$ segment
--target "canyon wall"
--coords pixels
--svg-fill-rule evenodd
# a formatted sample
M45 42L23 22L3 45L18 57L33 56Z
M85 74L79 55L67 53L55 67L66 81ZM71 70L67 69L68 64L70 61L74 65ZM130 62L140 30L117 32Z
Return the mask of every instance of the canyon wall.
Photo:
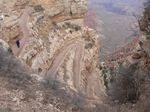
M53 82L57 81L62 83L69 87L73 92L80 93L91 99L96 99L100 101L105 97L103 85L98 67L99 67L99 54L100 44L98 36L94 30L87 27L84 23L84 17L87 11L87 7L86 0L11 0L11 4L9 0L1 0L0 11L1 23L0 34L0 39L4 40L10 47L15 57L32 70L34 74L38 74L38 76L45 80L49 82Z
M111 72L108 67L102 63L101 67L99 64L100 46L99 38L95 31L84 24L84 17L87 11L86 0L10 0L0 0L0 94L0 111L13 112L81 112L134 112L132 111L140 112L144 111L145 112L149 110L149 62L150 64L149 57L149 33L145 32L149 27L142 29L140 41L137 46L130 55L123 62L121 67L115 62L118 68L115 72ZM105 94L106 91L112 100ZM149 19L146 19L145 23Z

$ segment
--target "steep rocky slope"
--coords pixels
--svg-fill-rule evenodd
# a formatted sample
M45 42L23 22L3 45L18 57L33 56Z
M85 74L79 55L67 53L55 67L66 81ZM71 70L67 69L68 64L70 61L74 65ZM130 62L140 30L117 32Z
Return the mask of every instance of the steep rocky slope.
M49 79L58 80L61 82L67 84L71 88L76 91L81 92L84 94L88 94L89 97L96 97L100 92L95 88L99 88L100 84L97 67L99 58L99 42L98 37L94 31L86 26L83 19L86 12L86 0L70 0L66 1L58 0L33 0L29 1L27 0L19 1L15 0L11 3L2 0L2 5L3 9L1 11L2 20L1 31L1 38L10 45L14 55L20 60L24 63L31 67L33 71L43 77ZM16 43L19 40L20 47L18 49Z
M11 111L26 111L45 111L56 111L81 111L80 108L92 108L96 104L102 103L106 96L104 91L103 84L101 78L99 74L100 70L98 69L99 63L99 50L100 46L99 44L98 35L96 35L95 31L87 27L84 23L84 18L87 9L85 0L12 0L11 2L8 0L0 0L0 37L2 45L6 50L1 49L1 70L0 74L1 86L1 91L3 91L3 95L1 95L2 100L1 104L1 108L10 110Z
M94 31L86 26L83 19L86 12L86 0L12 0L11 2L8 0L0 0L0 94L0 111L13 112L114 112L149 112L149 75L149 33L147 33L148 27L146 23L146 28L142 29L142 37L138 47L134 49L131 56L127 57L122 64L113 71L107 70L109 68L104 65L104 69L100 70L99 61L99 51L100 45L98 37ZM143 23L147 22L148 19L144 19Z

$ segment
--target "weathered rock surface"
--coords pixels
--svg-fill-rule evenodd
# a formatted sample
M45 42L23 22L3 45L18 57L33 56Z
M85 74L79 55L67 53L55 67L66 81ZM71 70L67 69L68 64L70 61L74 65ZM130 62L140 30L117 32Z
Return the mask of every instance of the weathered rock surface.
M100 46L98 37L93 29L87 27L84 23L83 17L84 18L86 11L86 0L10 0L0 0L0 94L0 111L17 112L85 112L125 112L123 111L132 112L148 112L149 102L148 97L149 99L149 67L150 63L149 58L149 36L142 31L141 41L138 46L133 52L131 56L127 57L123 64L123 68L116 70L117 74L116 74L111 71L103 63L104 71L99 69L99 51ZM123 105L117 105L109 100L108 105L106 100L105 89L109 89L111 93L115 102L128 103ZM115 74L116 88L111 85L111 79ZM119 68L119 64L116 64L116 68ZM128 102L136 103L135 105Z
M105 97L105 94L103 86L101 82L101 78L99 74L98 64L99 60L99 43L98 36L95 31L87 27L84 23L84 17L87 8L86 4L86 0L14 0L11 2L8 0L0 0L0 38L8 44L12 50L14 56L24 64L25 66L30 68L33 73L30 77L36 77L35 80L40 83L49 84L53 86L60 86L60 89L72 94L72 98L81 94L85 101L92 102L102 102ZM16 98L15 99L15 95L13 101L21 103L20 98ZM23 106L25 104L19 104ZM35 105L38 106L37 102ZM45 92L41 94L46 94ZM58 81L58 85L56 84Z

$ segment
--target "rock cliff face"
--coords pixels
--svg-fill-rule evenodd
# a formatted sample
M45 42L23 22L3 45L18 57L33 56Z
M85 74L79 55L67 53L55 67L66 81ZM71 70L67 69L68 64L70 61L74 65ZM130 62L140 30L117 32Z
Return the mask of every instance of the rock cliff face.
M123 63L116 73L105 69L100 71L99 68L99 51L100 45L98 37L94 31L86 26L83 19L86 12L86 0L10 0L0 0L0 94L0 111L17 112L85 112L125 112L123 111L132 112L134 111L139 112L148 112L149 108L149 89L150 63L149 58L150 54L149 51L150 47L149 40L149 29L147 33L148 26L142 28L142 35L138 47L133 52ZM109 88L108 95L110 95L114 101L106 99L105 90ZM149 26L149 19L143 20L144 26L147 21ZM117 102L126 103L128 104L120 105L116 104ZM128 102L136 103L135 106ZM106 87L104 89L103 80ZM110 106L108 103L114 104Z
M86 0L12 0L11 2L8 0L0 0L0 19L1 23L0 30L0 38L8 44L12 50L15 57L19 59L22 63L31 68L34 74L38 74L38 78L39 77L49 82L58 82L63 84L76 93L85 95L88 98L92 99L96 99L100 101L104 98L104 91L103 86L100 79L98 66L99 58L99 52L100 44L98 39L98 35L96 35L95 31L87 27L84 23L84 17L86 13L87 8L86 4Z

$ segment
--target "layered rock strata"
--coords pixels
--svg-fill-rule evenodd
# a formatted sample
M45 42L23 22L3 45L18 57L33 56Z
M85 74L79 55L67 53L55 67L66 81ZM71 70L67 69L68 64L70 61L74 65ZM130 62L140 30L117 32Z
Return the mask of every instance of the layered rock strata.
M66 85L75 92L84 94L89 98L96 98L101 99L105 97L104 92L102 84L100 79L98 67L99 57L99 41L95 31L87 27L84 23L84 18L86 11L86 0L24 0L14 0L10 3L9 1L5 0L1 0L0 10L1 22L0 38L2 39L7 43L8 43L14 54L21 62L25 64L33 70L35 74L37 74L44 79L52 81L58 81ZM19 46L16 45L18 41Z

